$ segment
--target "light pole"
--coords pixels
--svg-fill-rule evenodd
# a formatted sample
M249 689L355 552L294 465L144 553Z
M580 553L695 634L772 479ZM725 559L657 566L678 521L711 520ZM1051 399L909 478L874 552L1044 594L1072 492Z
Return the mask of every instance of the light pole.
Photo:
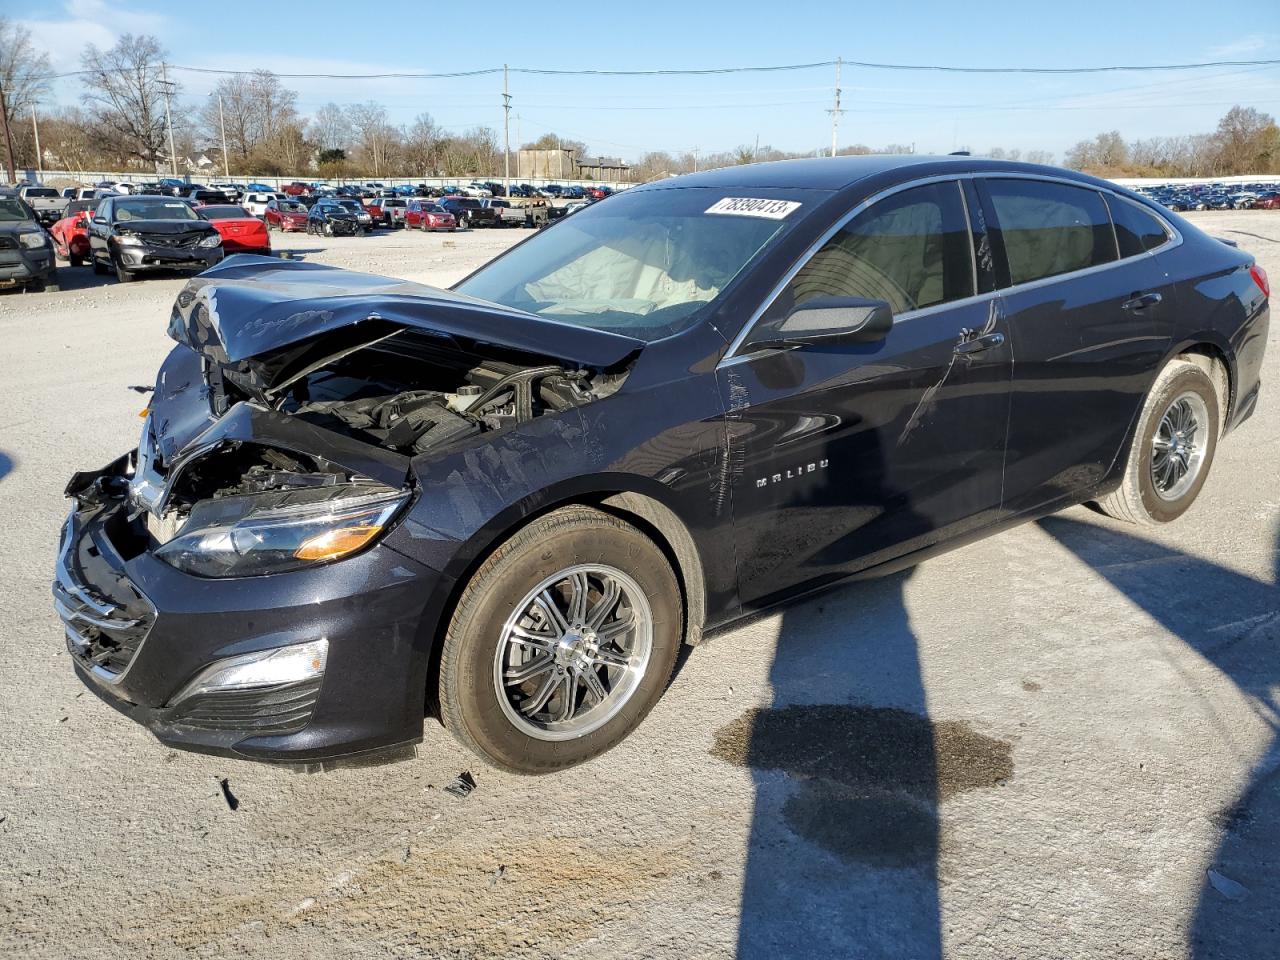
M3 86L0 83L0 122L3 122L8 164L9 182L13 184L17 184L16 169L11 131Z
M37 176L37 182L43 182L42 155L39 138L36 110L34 104L31 107L31 111L36 158Z
M220 128L224 163L224 174L228 181L230 177L229 170L229 164L225 126L223 99L222 94L218 94Z
M171 97L173 84L167 78L167 64L162 62L162 77L161 84L164 90L166 123L171 162L171 170L173 177L177 180L177 161L171 117Z
M505 63L503 70L504 86L503 94L504 124L504 191L509 197L510 193L510 142L509 131L511 107L511 98L508 85L508 69Z

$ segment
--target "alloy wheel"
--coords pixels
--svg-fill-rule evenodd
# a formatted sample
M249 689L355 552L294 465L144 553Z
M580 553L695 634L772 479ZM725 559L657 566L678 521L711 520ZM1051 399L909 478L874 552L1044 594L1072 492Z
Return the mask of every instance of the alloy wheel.
M1210 428L1207 405L1197 393L1188 391L1175 398L1166 409L1159 422L1152 439L1151 478L1155 492L1162 499L1168 501L1177 500L1187 492L1195 482L1201 469L1209 441L1208 432Z
M504 625L494 660L493 680L504 714L520 731L536 739L556 741L579 738L603 726L616 716L635 693L648 667L653 641L653 618L649 602L634 579L615 567L593 564L572 566L543 580L518 603Z

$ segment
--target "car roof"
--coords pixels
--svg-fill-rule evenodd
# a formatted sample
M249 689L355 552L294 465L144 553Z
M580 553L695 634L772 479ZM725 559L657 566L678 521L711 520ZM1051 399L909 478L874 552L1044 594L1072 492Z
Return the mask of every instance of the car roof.
M1032 164L962 156L911 155L868 155L794 159L733 166L655 181L632 189L641 190L688 187L743 188L786 188L837 191L874 176L902 171L905 179L914 175L978 172L993 173L1005 172L1038 173L1096 183L1102 182L1076 172Z

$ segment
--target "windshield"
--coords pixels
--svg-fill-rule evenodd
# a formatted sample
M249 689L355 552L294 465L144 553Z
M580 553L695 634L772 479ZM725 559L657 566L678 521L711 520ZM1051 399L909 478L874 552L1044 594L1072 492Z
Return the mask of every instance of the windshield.
M0 197L0 222L21 221L31 219L24 204L19 199L8 197Z
M302 203L295 201L290 201L286 202L278 202L277 205L280 211L305 213L308 209Z
M581 211L531 239L479 271L455 288L459 292L499 303L562 322L613 331L648 340L659 339L692 325L696 313L715 300L752 258L806 212L795 203L782 218L706 212L728 200L722 191L695 188L646 191L619 195Z
M119 200L115 203L113 217L118 222L137 220L195 220L200 219L187 203L178 200L168 201L160 201L137 198L139 199Z

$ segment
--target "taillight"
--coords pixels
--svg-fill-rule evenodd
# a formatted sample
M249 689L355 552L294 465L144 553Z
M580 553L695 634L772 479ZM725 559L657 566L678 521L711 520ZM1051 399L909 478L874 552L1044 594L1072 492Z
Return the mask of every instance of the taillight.
M1265 298L1269 298L1270 292L1268 276L1264 268L1255 263L1250 268L1250 274L1252 278L1262 292Z

